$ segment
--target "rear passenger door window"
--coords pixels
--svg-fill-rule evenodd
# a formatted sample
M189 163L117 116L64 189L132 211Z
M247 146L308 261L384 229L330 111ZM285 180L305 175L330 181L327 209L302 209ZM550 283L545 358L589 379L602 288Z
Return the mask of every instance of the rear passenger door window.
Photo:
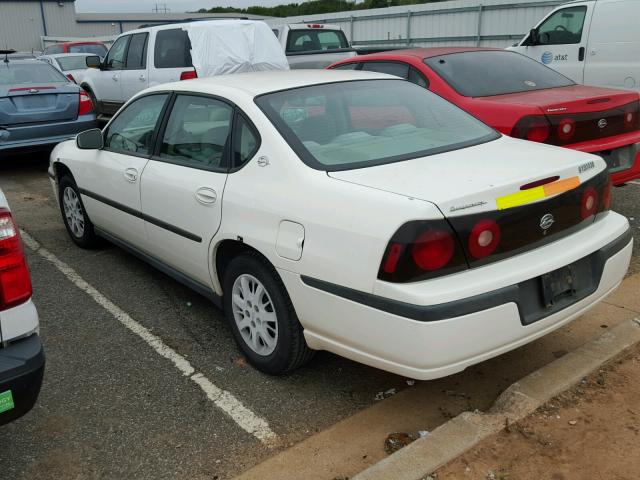
M179 68L192 67L192 60L190 52L191 46L187 32L181 29L170 29L166 30L161 30L157 32L155 40L154 59L154 64L156 68Z
M428 88L429 83L425 76L413 68L409 68L408 80L413 83L424 88Z
M126 64L126 69L146 69L146 50L148 33L132 34L127 53Z
M226 170L225 153L231 129L231 123L234 109L229 105L213 98L187 95L178 95L175 101L165 129L160 147L159 158L166 161L194 168L217 171Z

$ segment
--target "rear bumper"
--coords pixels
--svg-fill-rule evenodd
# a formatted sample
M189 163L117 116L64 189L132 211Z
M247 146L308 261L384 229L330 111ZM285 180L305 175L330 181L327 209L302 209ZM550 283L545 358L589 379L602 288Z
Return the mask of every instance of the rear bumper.
M349 298L342 293L308 284L299 275L279 270L305 331L305 338L311 348L324 349L366 364L412 378L427 380L454 374L470 366L528 343L562 326L581 315L610 293L622 282L630 261L632 248L628 224L624 218L612 213L600 224L549 245L502 262L461 273L408 286L397 286L399 291L387 290L385 295L376 294L381 304L364 303L361 298ZM582 260L598 264L592 288L560 308L551 308L527 324L527 304L538 299L539 292L521 288L527 281L539 285L539 275ZM514 279L509 283L501 283L508 278Z
M39 395L43 377L45 362L44 351L39 336L35 334L29 337L13 342L6 347L0 349L0 425L8 423L22 416L32 409Z
M606 161L606 156L600 155L605 152L609 152L635 145L635 152L631 166L623 170L616 171L611 173L612 183L617 186L640 177L640 130L628 133L594 140L566 146L565 147L602 156Z
M21 126L0 127L0 151L4 152L24 150L36 150L46 148L71 138L80 132L94 128L97 128L98 124L95 115L91 114L80 117L74 121Z

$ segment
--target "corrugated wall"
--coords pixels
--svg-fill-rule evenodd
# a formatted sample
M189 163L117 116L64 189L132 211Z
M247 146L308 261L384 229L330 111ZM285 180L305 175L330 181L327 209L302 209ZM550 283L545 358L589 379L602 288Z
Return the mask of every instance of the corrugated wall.
M510 45L519 39L548 12L565 1L560 0L455 0L453 1L346 12L268 20L268 24L320 22L337 24L341 26L352 43L357 46L405 46L409 44L419 46L468 45L503 47Z
M38 49L40 44L40 37L43 33L42 17L39 2L23 2L15 1L13 2L0 2L0 48L5 48L14 49L22 51L29 51L32 49Z

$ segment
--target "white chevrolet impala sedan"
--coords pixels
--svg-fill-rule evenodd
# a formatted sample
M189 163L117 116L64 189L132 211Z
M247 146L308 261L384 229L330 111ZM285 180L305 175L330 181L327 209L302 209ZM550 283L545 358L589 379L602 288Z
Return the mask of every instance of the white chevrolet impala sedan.
M631 258L632 240L627 219L609 210L611 190L605 162L597 156L505 137L446 101L416 85L385 75L365 72L300 70L230 75L163 85L145 91L130 100L103 130L87 131L53 150L49 172L70 238L81 247L93 246L99 236L122 247L222 306L239 347L255 367L270 374L281 374L305 363L315 350L327 350L368 365L420 380L442 377L530 342L578 317L620 285Z

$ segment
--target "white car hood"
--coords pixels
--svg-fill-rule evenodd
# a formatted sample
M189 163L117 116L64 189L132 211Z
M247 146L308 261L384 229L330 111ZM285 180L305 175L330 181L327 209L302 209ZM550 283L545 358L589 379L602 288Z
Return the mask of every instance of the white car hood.
M572 150L505 137L472 147L416 159L359 169L329 172L329 177L369 187L431 202L437 205L446 216L455 216L497 209L496 198L519 192L522 185L557 175L562 179L577 177L583 182L605 169L607 164L599 157Z

